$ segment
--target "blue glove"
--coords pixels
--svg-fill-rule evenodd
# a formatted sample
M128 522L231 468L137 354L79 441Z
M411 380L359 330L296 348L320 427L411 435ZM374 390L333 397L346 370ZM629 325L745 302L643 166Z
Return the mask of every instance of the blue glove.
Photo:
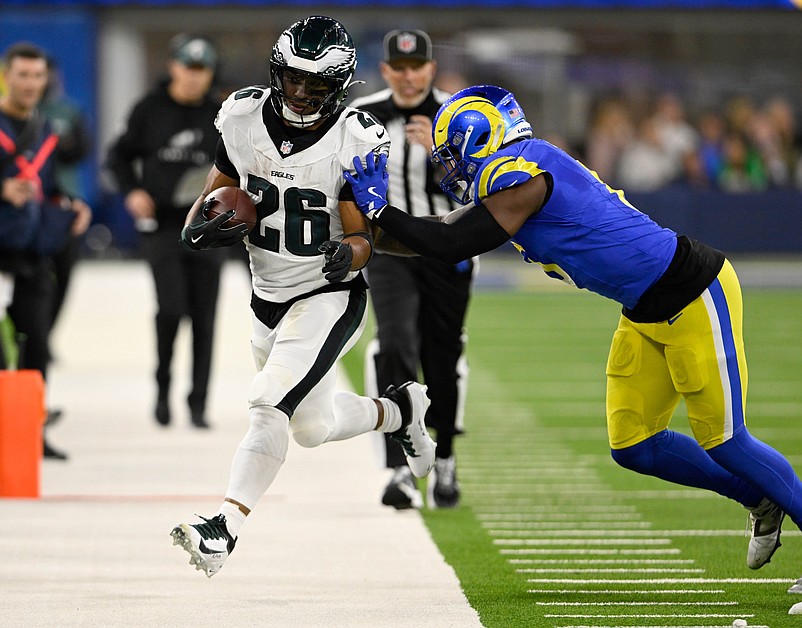
M389 175L386 168L387 156L381 153L377 158L372 151L366 157L366 165L363 169L362 161L358 156L353 159L355 174L353 175L348 172L343 173L345 180L351 184L356 202L359 208L369 219L373 219L387 204L386 200L389 181Z
M325 274L325 278L332 283L336 283L342 281L351 270L353 255L352 247L347 243L328 240L320 245L319 250L324 253L325 263L322 270Z

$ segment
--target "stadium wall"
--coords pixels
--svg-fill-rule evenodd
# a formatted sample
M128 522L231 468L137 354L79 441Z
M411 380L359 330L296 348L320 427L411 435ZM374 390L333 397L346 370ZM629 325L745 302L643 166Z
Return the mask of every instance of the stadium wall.
M675 186L657 192L643 193L627 193L627 200L663 225L682 233L701 240L728 253L802 253L802 193L792 189L773 190L757 193L730 194L714 191L701 191L682 186Z
M428 28L437 42L440 70L462 73L473 82L483 82L489 75L516 91L541 136L550 130L546 123L551 116L564 125L559 131L570 132L572 120L580 120L592 91L611 87L637 59L641 64L627 78L640 85L661 81L670 88L683 87L698 96L715 87L716 95L748 88L767 95L783 89L799 108L802 104L802 90L794 77L802 76L801 12L785 1L699 3L689 12L687 3L670 3L661 11L619 9L607 2L551 4L552 10L520 5L508 13L451 1L416 4L414 10L393 5L379 14L362 1L335 6L282 3L241 3L199 2L180 5L170 2L123 4L116 2L4 2L0 8L0 50L20 38L38 43L57 56L70 96L84 108L94 125L96 151L82 173L99 221L109 226L116 246L125 249L135 244L131 226L114 198L104 193L100 166L109 141L119 130L133 103L163 70L165 44L174 33L182 31L214 32L228 56L223 81L236 85L264 81L269 46L283 26L302 15L320 12L332 14L347 22L359 42L359 78L366 80L365 90L372 91L381 83L376 70L381 37L386 29L399 26ZM664 224L731 252L802 252L802 195L793 189L735 195L678 187L651 193L627 193L634 204ZM509 30L535 32L539 47L509 55L489 53L487 46ZM577 55L572 46L578 34L610 32L611 42L594 40L597 51L593 64L575 66L573 74L566 70L564 61ZM743 70L742 50L762 62ZM697 82L681 83L688 67L699 70ZM664 57L684 62L664 73ZM664 40L672 43L665 51L652 49ZM561 70L560 80L548 83L556 68ZM720 56L726 40L729 62ZM651 5L632 3L642 10Z

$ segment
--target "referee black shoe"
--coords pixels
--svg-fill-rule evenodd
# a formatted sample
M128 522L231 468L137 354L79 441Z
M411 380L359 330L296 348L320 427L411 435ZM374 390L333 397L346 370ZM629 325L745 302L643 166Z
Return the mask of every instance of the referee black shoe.
M382 504L393 507L398 510L413 509L420 509L423 505L423 500L422 495L417 486L417 483L408 466L400 466L395 468L394 473L390 481L385 488L382 498Z

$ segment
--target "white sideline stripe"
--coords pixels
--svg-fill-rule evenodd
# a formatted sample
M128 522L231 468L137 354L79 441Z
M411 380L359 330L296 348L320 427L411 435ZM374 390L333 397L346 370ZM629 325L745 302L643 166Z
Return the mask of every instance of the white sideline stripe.
M684 564L689 565L697 562L693 559L508 559L507 562L511 564L549 564L553 565L564 564L576 565L577 564L608 564L623 564L627 565L638 564Z
M677 548L661 549L580 549L556 548L554 549L501 549L499 554L506 555L552 555L556 554L573 555L661 555L670 554L675 555L680 554L681 550Z
M529 494L529 486L523 488L526 492L511 496L505 496L494 500L491 494L485 500L479 507L487 509L493 501L498 506L525 508L540 512L551 506L586 511L593 508L597 508L612 512L625 511L623 501L626 497L623 493L620 497L608 491L603 494L596 492L580 495L573 494L561 495L557 497L550 493L534 497Z
M551 482L546 486L532 486L530 482L510 482L498 483L462 482L460 477L460 482L470 486L472 493L481 494L502 495L506 493L512 493L517 495L519 491L525 490L528 495L552 494L570 491L574 496L581 495L589 495L600 499L607 495L613 496L614 494L607 486L600 483L590 486L586 483L581 489L571 482L561 483Z
M682 578L636 579L565 579L533 578L526 581L533 583L576 584L717 584L721 583L732 584L752 584L756 583L765 584L784 584L793 583L794 581L790 579L776 578L756 579L746 578L726 578L722 579L708 578Z
M745 537L744 529L734 530L644 530L588 529L584 530L570 529L538 530L538 536L578 537L590 535L609 537L663 537L667 538L680 537ZM514 534L519 533L523 536L529 532L526 528L514 529L487 529L488 534L495 535ZM792 529L787 535L793 535ZM787 534L783 530L783 535ZM798 535L802 533L797 531Z
M570 473L572 477L582 477L599 478L598 473L591 467L566 467L550 465L534 467L530 465L525 467L517 466L511 466L505 469L493 466L491 479L511 478L516 479L522 478L537 479L548 477L555 477L563 479ZM488 479L487 471L479 472L472 469L460 473L460 479L464 479L479 483L483 480Z
M536 602L536 605L543 606L562 606L569 607L592 606L598 607L617 606L738 606L740 603L736 601L721 601L723 602L711 601L667 602L656 602L646 601L642 602L622 601L620 602Z
M714 589L681 589L647 590L614 589L600 590L577 589L530 589L526 592L536 594L552 594L556 593L561 594L604 595L618 594L623 595L649 595L653 594L660 595L689 594L724 594L726 590Z
M544 507L553 506L566 507L569 503L550 500L546 503L531 504L532 511L523 513L521 506L506 503L500 504L490 510L485 504L475 506L477 516L504 516L508 515L519 516L538 516L543 514ZM594 513L605 513L628 514L639 517L643 515L635 511L634 507L608 501L601 503L593 503L569 504L576 511L570 514L558 515L568 518L575 516L585 516Z
M550 498L550 494L546 495L529 496L527 488L523 487L524 493L513 496L505 496L494 499L492 493L485 496L479 512L502 512L506 509L517 512L524 508L530 508L535 511L539 512L549 508L574 509L589 512L594 508L601 508L609 512L617 511L619 505L614 497L608 494L603 496L597 491L585 495L561 499Z
M626 521L572 521L567 524L573 527L590 531L631 529L642 530L651 528L652 522ZM566 530L566 522L528 522L512 521L508 522L500 521L486 521L481 523L481 526L486 529L495 526L495 529L526 530L552 530L557 531L562 530Z
M532 459L531 454L522 454L518 455L513 453L511 457L505 457L504 460L495 461L492 456L487 456L477 459L470 464L471 469L480 469L484 470L502 468L515 468L525 461L528 467L532 467L536 464L548 464L548 466L557 466L569 468L573 468L570 464L566 464L565 451L552 441L553 446L558 450L558 454L546 454L538 457L536 461ZM610 458L609 454L602 455L598 454L586 454L576 457L576 468L585 468L601 461L607 462ZM507 406L498 405L492 409L497 414L502 408L506 417ZM506 435L501 441L508 442ZM542 443L545 447L546 442Z
M755 616L754 614L742 614L737 616L724 614L631 614L633 615L623 614L604 615L598 614L593 615L587 614L545 614L544 617L549 618L573 618L577 619L588 618L596 619L615 618L626 618L641 619L658 618L662 619L675 618L691 618L695 619L714 618L734 618L738 617L745 618L751 618ZM756 628L752 626L748 628Z
M720 499L719 495L715 493L707 491L695 489L669 489L665 490L646 490L626 491L626 495L636 499L663 499L668 500L679 499L683 500L692 499L697 499L701 500L706 499Z
M575 522L596 521L618 521L625 522L633 519L638 519L642 517L642 513L629 513L625 514L613 513L592 513L495 513L477 514L476 518L482 521L557 521L573 523Z
M690 574L701 574L705 573L705 569L684 569L662 568L591 568L587 569L581 568L519 568L515 569L516 573L529 573L533 574L550 573L602 574L631 573L667 573Z
M671 540L666 538L650 539L652 538L640 539L610 539L600 538L578 539L567 539L558 538L554 539L494 539L492 544L499 545L575 545L666 545L671 544Z
M584 624L580 625L569 625L561 626L561 628L677 628L677 625L662 625L658 626L653 624L636 626L630 625L610 626L612 625L591 625ZM684 626L681 628L732 628L731 624L721 625L709 625L704 625ZM763 625L751 625L747 628L770 628L769 626Z

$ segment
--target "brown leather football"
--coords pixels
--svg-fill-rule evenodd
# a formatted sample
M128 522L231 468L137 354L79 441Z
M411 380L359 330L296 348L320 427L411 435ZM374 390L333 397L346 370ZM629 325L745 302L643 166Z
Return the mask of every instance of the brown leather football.
M252 199L245 191L238 187L232 186L226 186L214 190L206 196L206 200L211 201L206 212L206 217L209 221L219 214L234 209L235 215L223 224L226 228L245 223L251 230L255 227L257 220L257 211Z

